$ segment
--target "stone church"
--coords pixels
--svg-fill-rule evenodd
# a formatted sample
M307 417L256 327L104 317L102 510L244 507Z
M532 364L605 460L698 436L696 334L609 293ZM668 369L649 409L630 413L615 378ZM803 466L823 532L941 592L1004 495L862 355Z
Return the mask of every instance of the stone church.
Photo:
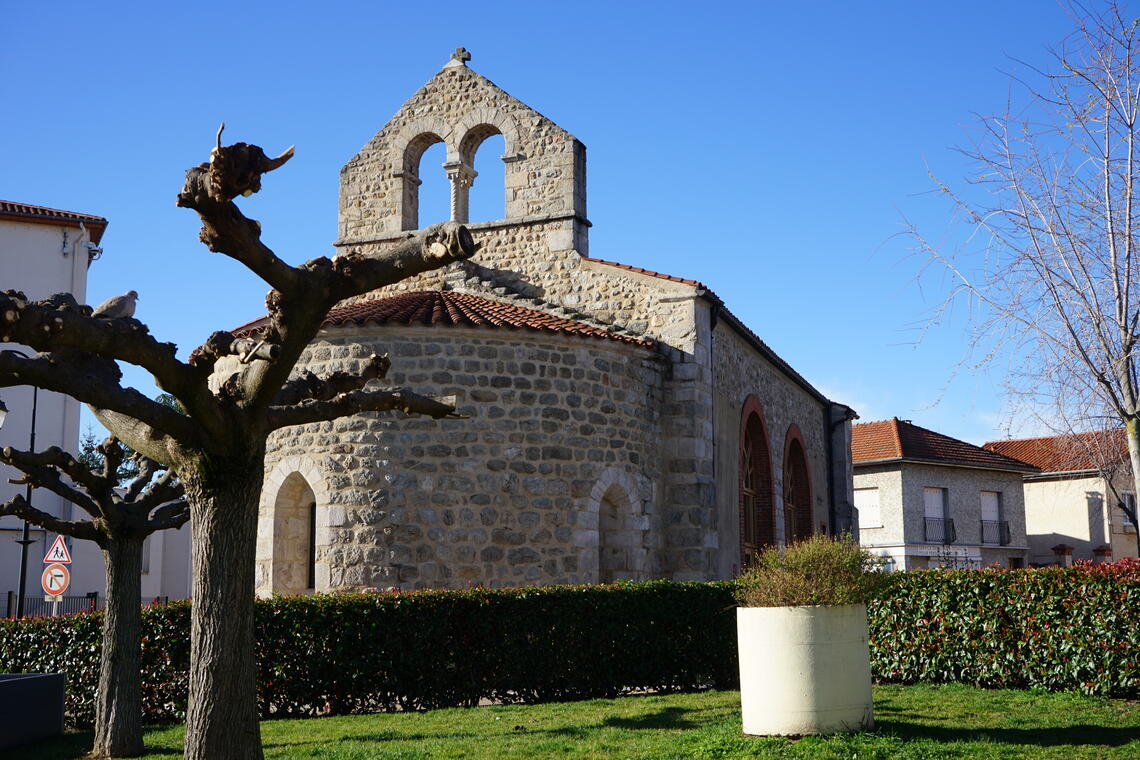
M426 395L455 396L462 419L441 421L375 413L279 431L270 442L257 548L259 593L602 582L626 579L700 580L732 577L760 547L819 532L837 533L851 528L850 408L829 400L776 354L700 282L590 256L585 145L471 69L461 48L341 170L338 250L381 251L419 227L418 191L423 173L439 168L420 164L424 151L443 142L453 220L466 223L476 154L488 136L502 135L505 206L502 220L468 224L481 249L473 258L369 294L335 308L298 368L319 374L358 368L373 352L391 355L389 381Z

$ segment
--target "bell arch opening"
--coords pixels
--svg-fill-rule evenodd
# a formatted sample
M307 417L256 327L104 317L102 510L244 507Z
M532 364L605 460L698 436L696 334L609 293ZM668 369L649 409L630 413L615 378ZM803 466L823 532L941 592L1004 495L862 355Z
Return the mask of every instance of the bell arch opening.
M433 219L431 223L445 221L450 217L441 212L447 208L448 182L441 171L429 172L426 181L421 171L426 157L428 166L443 166L447 154L442 137L432 132L424 132L409 141L404 149L401 171L397 174L401 181L401 230L415 230L420 228L421 206L427 210L425 217Z
M478 183L473 180L469 188L469 207L468 222L494 221L506 219L506 193L505 186L506 166L502 160L505 149L505 138L497 131L484 137L472 153L471 162L474 177L479 177Z

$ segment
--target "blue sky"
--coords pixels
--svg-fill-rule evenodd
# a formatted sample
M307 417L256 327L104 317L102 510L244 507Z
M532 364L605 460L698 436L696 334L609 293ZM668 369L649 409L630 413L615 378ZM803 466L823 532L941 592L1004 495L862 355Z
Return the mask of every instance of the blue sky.
M975 443L1003 436L999 374L955 371L964 350L962 313L920 337L918 327L943 294L938 277L915 282L921 262L901 232L903 216L949 246L964 236L926 171L959 185L971 170L953 147L968 144L978 115L1004 109L1017 59L1041 65L1071 27L1062 9L1048 0L1015 2L739 3L347 3L11 3L0 26L0 198L101 215L110 220L102 257L89 271L90 302L135 288L141 294L137 316L185 355L213 330L235 326L262 314L265 285L231 261L198 244L196 215L173 205L186 168L207 159L219 121L227 123L226 140L257 143L273 154L295 143L298 155L286 168L267 177L261 194L241 202L246 214L261 221L265 241L291 263L330 253L335 236L339 169L462 44L474 55L470 66L587 144L591 255L703 281L780 354L829 396L855 407L865 421L896 416ZM501 185L476 181L472 221L501 217ZM446 202L426 188L420 219L446 217ZM148 377L136 372L128 379L151 394Z

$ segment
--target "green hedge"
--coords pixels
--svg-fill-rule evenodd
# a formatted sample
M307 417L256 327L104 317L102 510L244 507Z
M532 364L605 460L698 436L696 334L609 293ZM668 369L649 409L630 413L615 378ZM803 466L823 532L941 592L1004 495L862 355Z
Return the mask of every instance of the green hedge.
M737 685L733 582L700 584L659 581L620 585L281 597L257 602L260 711L266 717L473 705L483 698L515 702L536 702L610 696L638 689L680 690ZM1066 569L921 571L895 574L887 594L869 605L872 669L877 680L891 682L962 682L988 687L1034 687L1140 698L1140 561ZM93 613L52 619L0 620L0 672L65 672L69 675L68 712L73 725L90 725L98 666L101 614ZM185 714L190 603L182 602L144 610L143 657L144 706L147 723L180 720Z
M611 696L637 689L688 690L711 686L731 688L736 682L735 634L731 583L683 584L662 581L620 585L281 597L257 602L260 711L266 717L473 705L483 698L520 702L537 702ZM0 672L63 671L69 675L67 710L73 725L89 725L93 719L93 696L97 678L101 614L95 613L52 619L0 622ZM143 657L144 709L147 723L184 718L188 666L189 602L149 608L144 611Z
M1140 696L1140 561L1123 560L1107 565L1080 564L1071 569L922 571L898 573L887 595L869 605L872 670L877 680L896 683L958 682L993 688L1041 688L1049 690L1078 690L1091 694L1134 698Z

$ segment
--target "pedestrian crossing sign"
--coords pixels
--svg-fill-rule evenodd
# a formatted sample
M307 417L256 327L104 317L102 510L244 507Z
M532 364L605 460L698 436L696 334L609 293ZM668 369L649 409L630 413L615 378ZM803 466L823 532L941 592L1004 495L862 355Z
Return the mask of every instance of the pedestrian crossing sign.
M45 556L43 562L49 564L59 563L68 564L72 562L69 552L62 535L59 535Z

